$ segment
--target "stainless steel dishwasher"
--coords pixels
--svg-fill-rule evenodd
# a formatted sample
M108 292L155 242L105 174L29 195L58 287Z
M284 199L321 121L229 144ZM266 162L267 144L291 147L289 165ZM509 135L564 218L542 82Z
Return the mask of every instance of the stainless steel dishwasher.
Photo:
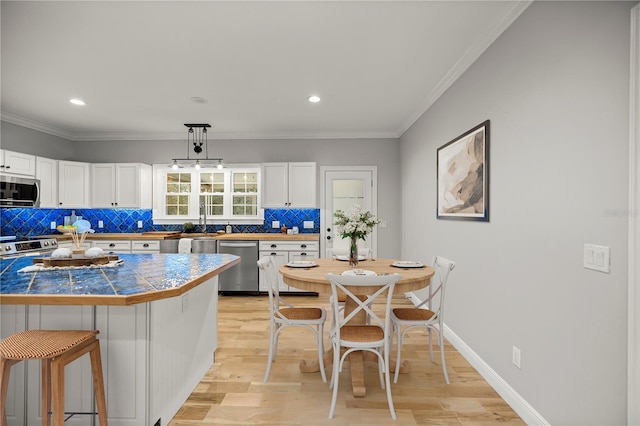
M219 277L219 291L224 292L247 292L258 293L259 291L257 259L258 261L258 242L253 240L231 241L218 240L218 253L232 254L239 256L241 260L239 264L221 273Z

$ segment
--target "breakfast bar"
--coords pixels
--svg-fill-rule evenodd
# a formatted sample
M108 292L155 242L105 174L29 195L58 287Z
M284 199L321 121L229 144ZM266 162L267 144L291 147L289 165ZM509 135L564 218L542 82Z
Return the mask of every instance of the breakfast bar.
M212 365L217 344L217 320L218 274L241 262L238 256L219 254L120 254L118 263L99 267L57 268L33 271L33 258L27 257L0 260L0 314L2 337L27 329L99 329L109 425L144 425L167 424ZM19 363L12 370L7 409L8 425L28 425L41 423L39 404L40 375L38 363ZM91 374L88 358L67 367L65 411L80 413L92 413ZM70 418L67 424L90 424L87 416L80 415Z

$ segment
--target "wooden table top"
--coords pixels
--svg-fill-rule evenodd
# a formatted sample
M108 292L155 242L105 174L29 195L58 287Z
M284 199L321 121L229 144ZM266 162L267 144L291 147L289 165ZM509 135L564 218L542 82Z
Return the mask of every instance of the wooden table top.
M294 268L283 265L278 269L283 277L283 281L293 287L322 294L331 294L331 286L325 276L329 273L340 274L347 270L353 269L348 262L326 258L314 260L318 266L307 268ZM395 288L395 292L407 292L420 289L428 286L431 278L434 274L434 269L427 265L421 268L402 268L391 266L396 259L379 259L360 261L357 268L372 271L379 275L398 273L404 277L397 282ZM370 288L366 287L359 287L360 291L366 293L373 293L378 289L377 285Z

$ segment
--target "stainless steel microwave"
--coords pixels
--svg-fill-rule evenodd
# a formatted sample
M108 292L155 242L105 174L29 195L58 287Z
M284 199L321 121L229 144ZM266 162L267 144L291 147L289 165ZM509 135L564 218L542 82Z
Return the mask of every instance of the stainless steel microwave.
M37 179L5 175L0 175L0 207L40 207L40 181Z

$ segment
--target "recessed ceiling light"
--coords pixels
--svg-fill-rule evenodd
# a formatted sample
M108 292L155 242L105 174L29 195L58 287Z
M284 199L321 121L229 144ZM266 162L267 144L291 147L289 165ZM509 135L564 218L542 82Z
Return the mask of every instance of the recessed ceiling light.
M316 95L313 95L308 97L308 101L312 103L316 103L320 102L320 97Z
M191 101L195 103L204 104L208 102L206 98L200 97L193 97L192 96Z
M69 98L69 102L75 105L81 106L85 106L86 104L86 102L80 99L74 98L70 99Z

